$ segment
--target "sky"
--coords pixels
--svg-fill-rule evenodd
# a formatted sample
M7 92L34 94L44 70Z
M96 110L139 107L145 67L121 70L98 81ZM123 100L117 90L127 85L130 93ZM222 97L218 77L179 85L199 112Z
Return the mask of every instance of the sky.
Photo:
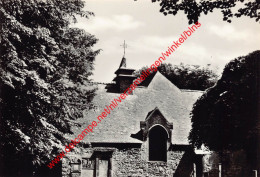
M85 0L85 5L84 10L92 11L96 14L88 19L78 17L78 23L74 24L75 27L82 28L87 32L96 36L99 40L93 49L102 49L101 53L96 57L94 74L90 77L97 82L101 82L110 83L116 75L114 73L118 68L124 53L122 45L125 39L127 45L125 57L127 61L127 67L135 69L139 69L145 66L149 66L160 57L161 53L166 51L173 41L177 41L182 33L189 28L187 17L181 11L176 16L170 15L165 16L159 12L160 8L159 3L152 3L151 0ZM207 15L202 15L199 20L201 26L167 59L166 63L178 64L182 63L186 64L206 66L207 64L220 75L225 65L231 60L239 56L243 56L255 50L259 50L260 44L260 23L248 17L233 18L231 23L223 21L223 16L219 10L216 10Z

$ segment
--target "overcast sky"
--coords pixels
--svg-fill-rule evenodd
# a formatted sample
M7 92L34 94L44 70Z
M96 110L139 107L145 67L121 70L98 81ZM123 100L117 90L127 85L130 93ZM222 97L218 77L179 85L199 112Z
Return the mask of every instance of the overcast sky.
M95 35L99 40L93 49L103 49L96 58L94 75L92 77L94 81L103 82L111 82L114 77L114 73L119 66L121 60L123 55L123 48L119 45L122 45L125 39L128 46L126 50L127 67L138 69L144 66L153 64L173 41L177 41L181 33L189 27L187 18L184 14L179 12L177 16L169 15L165 16L159 12L160 8L159 3L151 3L151 0L85 0L85 9L94 12L95 16L89 19L79 18L78 23L74 26L85 29L88 32ZM178 64L181 62L185 64L194 64L204 66L211 63L213 69L217 69L218 73L221 73L224 67L230 60L242 55L247 55L248 53L259 49L260 43L260 25L252 19L248 17L234 18L231 23L224 22L220 11L216 10L208 15L203 15L199 20L202 26L195 31L176 51L171 57L166 61L173 64Z

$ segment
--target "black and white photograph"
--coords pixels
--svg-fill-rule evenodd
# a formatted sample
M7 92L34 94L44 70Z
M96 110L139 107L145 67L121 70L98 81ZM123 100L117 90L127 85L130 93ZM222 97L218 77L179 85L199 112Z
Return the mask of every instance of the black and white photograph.
M0 160L0 177L260 177L260 0L0 0Z

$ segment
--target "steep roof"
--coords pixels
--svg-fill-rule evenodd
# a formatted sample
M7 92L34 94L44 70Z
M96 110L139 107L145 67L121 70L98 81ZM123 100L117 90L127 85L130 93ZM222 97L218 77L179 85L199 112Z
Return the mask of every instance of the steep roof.
M140 129L140 121L144 121L148 113L158 106L158 108L169 122L173 123L172 140L172 144L188 144L187 138L191 127L191 123L189 115L193 104L202 93L201 91L180 90L159 72L157 72L148 86L149 87L138 87L134 90L134 94L127 97L99 124L94 128L93 133L87 135L83 140L86 142L104 142L127 143L141 142L141 141L131 137L131 134L136 134ZM73 127L74 135L70 136L71 138L75 138L78 134L82 132L84 128L94 120L98 120L95 118L102 113L106 107L110 105L111 101L119 97L120 94L106 92L105 85L100 84L93 102L96 107L94 110L84 112L84 118L78 120L82 127Z

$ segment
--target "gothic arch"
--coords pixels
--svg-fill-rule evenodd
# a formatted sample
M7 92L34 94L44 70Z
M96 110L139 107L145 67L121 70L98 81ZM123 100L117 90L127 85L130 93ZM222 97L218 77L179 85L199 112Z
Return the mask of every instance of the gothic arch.
M159 125L158 125L151 127L149 130L148 136L149 138L149 161L167 161L167 146L168 134L164 127Z
M149 133L150 131L153 127L158 126L162 127L166 132L167 134L167 138L170 138L170 136L167 130L163 125L159 124L154 124L156 125L151 126L148 130Z

